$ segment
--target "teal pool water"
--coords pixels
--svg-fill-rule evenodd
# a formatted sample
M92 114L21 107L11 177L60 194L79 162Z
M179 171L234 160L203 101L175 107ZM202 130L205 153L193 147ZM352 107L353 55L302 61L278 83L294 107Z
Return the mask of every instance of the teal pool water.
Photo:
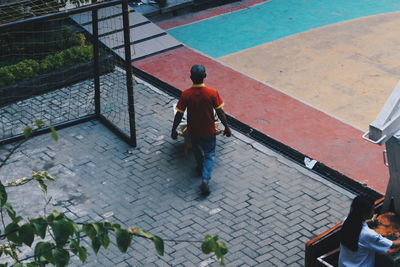
M168 30L168 33L183 43L212 57L217 58L245 49L259 45L315 28L348 20L377 14L400 11L400 0L285 0L271 0L271 1L246 9L197 22Z

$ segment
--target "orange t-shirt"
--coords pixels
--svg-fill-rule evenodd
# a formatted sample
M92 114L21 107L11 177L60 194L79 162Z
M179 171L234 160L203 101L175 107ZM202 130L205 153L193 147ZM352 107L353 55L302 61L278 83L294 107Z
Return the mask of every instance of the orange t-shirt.
M184 91L181 95L178 103L176 107L177 111L183 113L187 109L187 116L188 130L191 135L199 137L210 137L216 134L214 115L214 109L222 108L224 104L216 89L211 88L207 87L203 84L195 84L190 88Z

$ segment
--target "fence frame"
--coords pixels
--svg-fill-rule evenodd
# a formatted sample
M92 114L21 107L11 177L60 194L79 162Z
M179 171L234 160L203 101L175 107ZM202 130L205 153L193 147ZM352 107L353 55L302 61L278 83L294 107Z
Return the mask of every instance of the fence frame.
M93 120L98 120L120 138L133 147L137 146L135 122L134 100L133 89L133 84L131 60L129 17L128 0L112 0L107 2L95 3L89 5L61 11L49 14L23 19L17 21L6 23L0 25L0 32L17 26L35 22L54 19L67 18L72 15L88 12L92 12L92 19L93 35L91 36L94 53L94 73L93 73L95 92L94 97L95 109L95 113L87 115L74 119L52 125L57 130ZM125 133L109 120L101 114L100 88L99 53L99 49L100 45L98 31L98 10L103 8L121 5L123 20L125 59L120 58L116 58L116 62L125 70L127 86L129 125L129 136ZM22 133L9 137L0 138L0 146L22 140L26 137ZM50 132L48 127L35 130L32 134L32 137ZM17 4L29 1L22 1Z

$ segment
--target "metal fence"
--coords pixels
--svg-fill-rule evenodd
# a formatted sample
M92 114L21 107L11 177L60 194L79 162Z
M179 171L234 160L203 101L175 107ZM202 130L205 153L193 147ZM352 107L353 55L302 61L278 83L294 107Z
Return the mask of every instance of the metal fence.
M128 0L116 0L25 18L16 21L6 22L0 25L0 145L24 138L22 133L24 128L33 124L35 120L40 119L57 129L92 120L99 120L132 146L136 146L136 136L131 61ZM106 40L124 48L124 58L117 55L106 46L104 38L113 38ZM106 30L120 33L105 37L100 33ZM45 128L36 130L35 134L42 134L50 129ZM29 1L20 1L26 6L22 6L29 12ZM0 5L4 9L13 4Z

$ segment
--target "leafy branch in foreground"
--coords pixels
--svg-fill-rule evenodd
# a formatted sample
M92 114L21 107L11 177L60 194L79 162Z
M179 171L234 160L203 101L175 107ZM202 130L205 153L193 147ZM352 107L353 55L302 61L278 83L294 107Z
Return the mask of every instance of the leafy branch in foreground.
M46 197L47 191L47 182L56 181L47 171L33 171L31 177L25 177L4 183L0 182L0 216L3 229L0 233L0 240L5 240L0 246L0 267L12 266L17 267L41 267L50 264L59 267L68 266L71 256L76 255L82 262L86 262L88 258L87 245L97 254L101 248L108 249L111 242L110 234L114 236L116 246L122 253L126 253L131 244L134 237L140 237L150 240L154 243L157 255L164 256L164 242L202 242L201 249L204 254L214 253L220 264L224 266L224 256L228 251L225 243L219 240L217 236L206 235L203 241L199 240L192 241L188 240L164 240L158 236L137 228L122 228L121 225L108 222L76 222L67 217L64 213L55 210L51 214L40 216L36 218L24 218L18 215L8 200L7 187L21 186L35 180ZM57 141L59 136L54 128L45 124L42 120L35 120L35 127L27 127L24 131L25 139L15 146L0 164L0 171L10 157L32 134L38 128L46 127L50 129L52 138ZM28 247L32 248L33 254L21 259L18 251Z

